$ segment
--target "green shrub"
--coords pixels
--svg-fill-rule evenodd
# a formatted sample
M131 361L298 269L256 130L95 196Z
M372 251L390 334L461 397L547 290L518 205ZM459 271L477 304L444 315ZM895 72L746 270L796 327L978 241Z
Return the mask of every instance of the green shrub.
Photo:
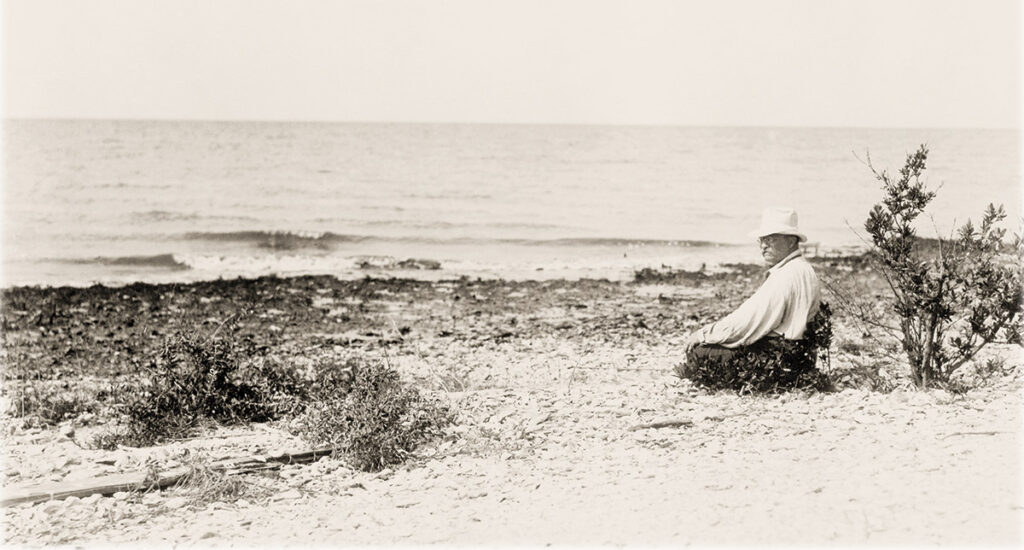
M809 323L803 339L798 341L792 341L779 338L764 338L742 349L730 359L715 357L689 357L687 363L676 367L676 374L710 390L731 390L743 393L773 393L794 389L829 390L832 386L829 378L816 367L819 356L827 362L832 335L832 313L828 304L823 303L814 319Z
M381 362L361 362L350 360L342 365L331 363L318 366L319 387L310 394L310 403L297 422L297 432L305 439L316 445L332 447L354 467L366 471L378 471L389 465L400 463L421 443L440 433L440 429L452 422L452 415L446 407L427 397L401 380L397 372Z
M892 292L892 307L900 326L887 328L900 343L910 365L912 380L919 387L945 384L955 372L986 345L1001 336L1011 342L1020 342L1022 304L1021 269L1022 248L1020 237L1012 244L1006 242L1006 231L995 226L1006 217L1004 209L990 204L977 228L969 221L960 227L955 238L924 240L917 236L913 224L936 194L927 190L921 180L928 151L923 144L916 153L909 154L898 178L873 170L885 193L882 202L874 206L864 226L872 240L875 262Z
M155 359L146 366L139 381L122 388L122 394L129 397L124 409L128 420L122 442L131 445L148 445L170 437L178 437L189 434L201 420L211 420L224 423L271 421L294 406L296 395L301 396L305 389L298 377L275 364L264 361L257 366L243 364L252 350L240 349L227 341L201 338L195 335L177 334L164 345Z

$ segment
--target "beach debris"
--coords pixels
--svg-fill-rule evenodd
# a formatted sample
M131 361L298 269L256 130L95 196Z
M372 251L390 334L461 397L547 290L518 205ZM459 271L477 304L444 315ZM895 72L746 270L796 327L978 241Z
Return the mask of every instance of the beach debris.
M441 263L437 260L408 258L401 260L386 256L365 256L356 264L359 269L368 270L381 270L396 269L419 270L437 270L441 269Z
M952 437L974 435L986 435L990 436L1008 433L1012 433L1013 432L1001 431L966 431L964 432L955 432L947 434L941 436L937 436L938 439L946 439Z
M691 419L681 419L668 419L647 423L635 425L629 428L629 431L636 431L644 429L658 429L667 428L688 427L692 427L694 423Z
M5 507L19 504L41 502L49 500L75 500L94 495L112 495L119 492L154 490L172 486L184 478L191 470L187 467L177 467L165 472L139 471L129 473L108 475L45 486L38 485L16 488L4 488L0 506ZM210 465L212 470L234 475L277 469L286 464L301 464L314 462L334 452L334 448L319 448L297 452L263 457L259 456L225 460Z
M552 416L551 412L543 411L535 414L528 419L523 429L523 434L530 434L540 429L542 424L549 420Z
M414 269L437 270L441 269L441 265L439 261L427 259L413 259L411 258L397 262L396 267L403 269Z
M69 503L78 502L81 498L93 495L111 495L117 492L164 488L172 485L188 472L186 468L177 468L152 479L148 472L135 472L127 474L115 474L53 485L43 486L34 486L10 489L4 488L4 497L0 502L0 506L5 507L18 504L41 502L49 500L64 500Z

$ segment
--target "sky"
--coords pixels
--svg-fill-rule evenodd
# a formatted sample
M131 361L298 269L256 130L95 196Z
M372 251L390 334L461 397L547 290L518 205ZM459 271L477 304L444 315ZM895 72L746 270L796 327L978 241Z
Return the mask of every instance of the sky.
M1021 127L1021 11L1018 0L52 0L3 0L2 110L7 118L84 118L618 124L721 126Z

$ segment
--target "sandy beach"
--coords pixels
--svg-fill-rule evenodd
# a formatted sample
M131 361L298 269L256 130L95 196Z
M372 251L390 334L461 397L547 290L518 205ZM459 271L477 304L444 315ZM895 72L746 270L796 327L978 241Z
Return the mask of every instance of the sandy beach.
M387 362L412 383L451 406L457 421L402 465L376 473L357 472L335 457L242 477L253 490L248 497L213 502L193 498L182 488L14 505L4 509L5 542L18 545L136 543L213 546L436 544L1020 544L1020 468L1021 348L993 344L979 360L998 359L1004 368L966 393L912 390L897 363L876 354L877 342L837 314L831 361L823 367L842 381L835 392L748 396L698 389L672 375L688 331L731 310L759 284L758 266L735 266L718 273L649 274L632 281L401 280L372 271L366 279L345 281L326 276L227 280L188 284L82 288L12 288L4 291L4 493L35 484L56 484L149 468L165 471L200 457L212 459L298 451L309 446L289 433L287 422L204 428L196 437L147 448L88 449L87 440L110 421L109 410L83 414L55 425L38 427L10 413L20 383L88 393L113 380L125 380L177 330L252 342L254 352L300 367L325 357L360 357ZM878 284L857 263L820 261L815 265L828 283ZM680 421L669 428L642 427L663 420Z

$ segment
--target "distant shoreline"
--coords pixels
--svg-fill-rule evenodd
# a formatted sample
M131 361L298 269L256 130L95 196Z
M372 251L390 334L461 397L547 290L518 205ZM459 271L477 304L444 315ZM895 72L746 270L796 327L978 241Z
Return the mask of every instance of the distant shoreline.
M367 256L358 258L353 268L342 272L333 272L313 270L306 271L250 273L230 272L198 278L189 277L190 266L173 254L119 258L97 258L89 260L68 260L68 265L127 270L145 270L134 274L125 272L119 280L101 280L54 282L2 283L2 290L25 288L86 288L95 286L117 288L134 285L184 285L214 282L221 280L251 280L269 276L283 279L313 276L326 276L344 280L357 280L367 278L404 279L433 282L465 278L490 280L529 281L564 281L604 279L623 282L631 280L637 272L650 269L688 270L703 268L713 272L744 264L758 265L756 253L749 254L738 254L736 258L702 261L699 252L685 262L662 263L641 261L632 267L601 268L584 266L547 269L524 265L519 267L510 266L496 270L474 270L460 269L452 264L427 258L399 258L384 256ZM826 247L813 242L805 244L805 255L818 261L848 260L862 257L867 248L850 246ZM716 245L711 248L741 248L743 245Z

